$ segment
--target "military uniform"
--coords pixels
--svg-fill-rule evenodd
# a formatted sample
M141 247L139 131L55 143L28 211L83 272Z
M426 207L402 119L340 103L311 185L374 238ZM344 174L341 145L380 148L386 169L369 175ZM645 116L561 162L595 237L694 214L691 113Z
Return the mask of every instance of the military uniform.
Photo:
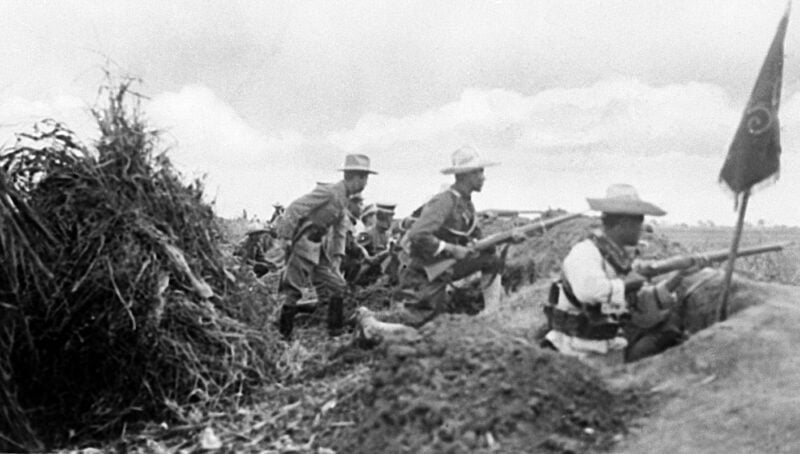
M349 217L350 222L350 226L346 235L345 246L345 254L342 260L341 269L346 282L353 284L358 275L364 261L367 256L367 253L363 246L359 244L357 231L359 223L353 216Z
M283 301L279 324L280 331L286 338L291 335L297 302L302 296L302 287L309 279L315 287L319 301L328 303L328 327L330 335L337 335L343 327L343 297L346 290L346 282L338 270L339 262L344 255L346 238L350 223L348 217L350 198L364 190L368 175L377 173L369 169L369 158L361 154L347 154L343 168L338 169L344 172L344 180L334 184L320 183L312 192L297 199L288 206L276 228L277 234L285 240L291 240L289 255L279 288ZM323 239L327 236L328 243L323 247Z
M551 287L549 303L545 307L549 328L545 338L546 344L565 354L615 364L623 360L632 361L661 351L683 341L683 332L675 308L677 301L675 293L669 290L667 279L654 284L646 283L635 291L626 291L626 277L636 269L626 250L609 237L604 229L593 232L585 239L573 246L562 263L562 278ZM640 200L634 188L629 185L611 185L606 198L588 199L590 207L607 215L640 217L637 224L640 228L645 215L663 216L664 211L652 204ZM624 241L635 241L628 236Z
M358 241L361 246L368 252L371 257L387 249L389 244L390 236L390 231L388 230L382 231L376 224L369 229L359 234Z
M393 309L379 314L382 322L399 323L416 327L445 312L461 312L476 313L469 307L457 307L450 293L458 282L480 271L485 312L490 312L498 307L502 291L500 272L503 261L494 254L494 249L485 249L476 254L471 253L470 245L482 235L471 199L471 193L481 190L484 180L484 168L498 164L480 159L477 150L467 145L454 151L451 156L451 166L440 170L443 175L455 175L456 183L434 196L413 215L415 219L413 223L404 223L405 230L399 243L403 250L398 261L400 294L406 297L404 303ZM429 280L427 267L457 257L453 266Z
M482 237L474 207L469 195L463 194L452 187L436 195L423 207L419 217L406 233L404 241L410 261L407 266L400 271L400 284L405 292L416 294L416 301L409 306L424 315L419 318L420 322L439 313L456 311L456 309L447 291L448 284L481 271L483 275L494 275L501 269L502 263L492 250L485 250L475 257L469 257L459 261L449 270L431 281L429 281L424 267L450 257L445 250L445 242L465 246Z
M357 285L369 285L384 276L389 276L389 285L395 285L397 281L397 271L399 264L395 248L395 241L392 236L392 228L395 204L379 203L376 205L376 224L358 235L358 242L366 254L357 277L354 282Z
M633 270L631 261L624 249L615 244L598 231L574 246L563 262L559 296L548 309L548 318L551 324L551 331L545 336L559 351L576 356L583 356L596 354L608 356L618 355L620 359L635 360L651 351L660 351L681 341L682 333L676 312L671 310L678 302L675 294L667 290L664 282L645 285L635 293L625 293L624 277Z
M309 280L314 287L319 301L328 303L328 319L329 325L337 326L342 324L342 301L346 288L346 284L339 271L334 269L331 262L332 257L344 254L345 242L349 226L346 211L348 200L344 181L333 184L320 183L314 190L291 203L277 224L277 233L281 238L292 239L286 267L283 273L279 288L283 301L281 317L281 331L290 333L297 302L302 296L302 289ZM323 239L330 229L327 247L323 247Z

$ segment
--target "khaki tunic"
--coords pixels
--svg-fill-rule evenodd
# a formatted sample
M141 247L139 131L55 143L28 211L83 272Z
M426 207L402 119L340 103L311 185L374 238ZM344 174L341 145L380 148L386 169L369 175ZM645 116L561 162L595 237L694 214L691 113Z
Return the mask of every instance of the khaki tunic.
M346 209L348 200L344 181L333 184L319 183L314 190L291 203L277 223L276 232L280 237L292 240L288 261L281 283L281 292L287 296L286 304L293 305L302 295L302 289L310 279L320 299L325 299L343 294L346 284L338 271L333 269L330 260L332 256L344 254L346 236L349 228ZM328 247L323 247L323 238L328 234Z
M458 261L449 272L444 273L432 281L428 281L424 266L449 258L444 251L444 243L450 243L464 246L482 237L474 207L469 197L452 188L434 196L423 208L418 218L405 236L410 262L400 273L400 284L406 294L415 294L416 301L409 305L417 311L430 312L430 316L419 317L420 321L426 320L438 313L459 311L447 291L447 285L477 272L486 273L495 273L501 269L502 261L495 255L493 250L484 250L477 256Z

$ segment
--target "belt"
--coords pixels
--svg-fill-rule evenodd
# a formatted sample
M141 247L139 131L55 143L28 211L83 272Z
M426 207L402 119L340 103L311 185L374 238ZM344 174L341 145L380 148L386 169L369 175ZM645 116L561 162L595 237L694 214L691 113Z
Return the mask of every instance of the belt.
M544 310L551 328L559 331L570 336L591 340L608 340L618 336L619 329L619 323L612 319L606 316L590 317L585 313L576 314L561 310L550 305L545 305Z

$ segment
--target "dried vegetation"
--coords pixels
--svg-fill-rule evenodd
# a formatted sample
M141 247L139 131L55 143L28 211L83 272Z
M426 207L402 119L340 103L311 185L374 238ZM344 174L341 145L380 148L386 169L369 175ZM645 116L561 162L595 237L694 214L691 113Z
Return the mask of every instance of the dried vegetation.
M34 448L120 431L128 423L145 419L181 419L184 405L217 407L245 400L251 390L275 378L276 342L272 329L265 329L261 311L253 305L244 277L229 273L217 245L221 237L211 207L203 202L200 182L185 185L164 154L158 153L158 133L147 128L138 111L138 97L129 92L131 79L104 89L104 102L94 113L101 134L98 143L85 147L65 126L52 120L39 123L32 133L19 135L16 144L1 153L0 253L2 257L0 277L3 316L0 322L0 379L2 383L2 443L7 449Z

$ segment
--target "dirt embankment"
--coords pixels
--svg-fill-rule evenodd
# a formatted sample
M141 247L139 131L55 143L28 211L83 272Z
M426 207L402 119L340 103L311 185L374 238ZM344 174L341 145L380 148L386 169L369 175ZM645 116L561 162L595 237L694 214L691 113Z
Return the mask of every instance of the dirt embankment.
M629 366L614 379L621 383L632 383L649 387L663 398L655 413L635 423L639 428L614 452L635 453L795 453L800 451L800 364L797 347L800 342L800 288L770 284L746 282L734 296L733 305L751 306L727 320L697 333L687 342L660 355Z
M384 346L386 359L377 364L370 380L355 395L354 400L340 410L356 416L356 426L319 442L343 453L460 453L483 452L581 452L606 448L626 432L625 421L640 411L641 405L637 392L613 390L589 367L574 359L543 350L536 346L531 331L510 331L495 320L461 315L441 317L423 328L421 341L412 344Z

